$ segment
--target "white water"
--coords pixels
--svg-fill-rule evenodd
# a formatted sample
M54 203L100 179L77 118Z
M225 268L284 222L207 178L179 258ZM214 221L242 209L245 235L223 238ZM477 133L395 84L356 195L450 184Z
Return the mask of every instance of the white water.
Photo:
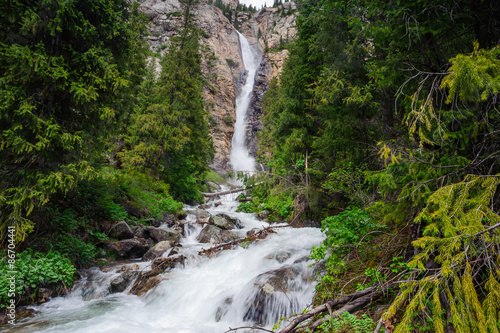
M245 84L242 88L241 92L236 99L236 120L232 142L232 146L230 159L233 171L244 171L251 172L255 171L255 160L249 153L245 143L245 138L247 122L247 110L248 110L254 85L256 71L260 63L260 59L255 50L253 50L248 41L243 35L238 32L241 48L241 52L245 68L248 72Z
M276 233L247 246L224 251L209 259L197 255L199 250L209 248L210 244L197 244L196 237L202 228L198 225L190 226L186 225L186 237L182 239L181 253L188 258L185 267L179 267L163 274L164 280L155 288L140 297L126 293L111 294L107 292L110 280L119 274L120 265L105 273L94 267L92 276L78 281L70 295L53 299L40 306L32 307L38 312L34 317L19 321L15 327L0 327L1 332L64 332L87 333L136 332L152 333L161 332L184 333L224 333L231 327L262 325L270 329L279 318L302 310L311 302L315 284L307 281L312 274L307 257L312 246L320 243L324 237L317 228L278 228ZM240 220L244 228L236 231L242 237L249 229L269 225L255 219L253 214L234 212L238 204L227 195L222 201L222 205L208 209L211 214L224 212ZM290 267L298 275L288 281L286 293L275 288L259 305L255 301L255 296L259 293L266 295L266 272L284 267ZM148 269L151 263L138 261L139 269ZM186 222L193 222L195 216L189 215ZM260 312L260 322L256 322L249 317L257 318Z

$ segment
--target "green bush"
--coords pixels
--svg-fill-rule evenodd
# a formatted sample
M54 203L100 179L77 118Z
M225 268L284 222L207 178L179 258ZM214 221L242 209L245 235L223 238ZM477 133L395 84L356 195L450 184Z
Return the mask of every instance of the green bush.
M16 296L25 299L39 288L51 283L62 283L65 287L70 287L74 280L75 267L71 263L69 259L65 258L57 251L53 251L46 254L38 252L33 253L31 249L26 250L17 254L17 258L15 262L15 275L16 279L15 290ZM13 271L8 265L6 252L2 251L1 255L2 259L0 262L0 308L6 307L10 300L9 294L10 288L10 272Z
M338 318L331 319L320 326L323 331L329 333L369 333L373 332L376 326L372 319L368 317L365 313L360 318L345 311Z

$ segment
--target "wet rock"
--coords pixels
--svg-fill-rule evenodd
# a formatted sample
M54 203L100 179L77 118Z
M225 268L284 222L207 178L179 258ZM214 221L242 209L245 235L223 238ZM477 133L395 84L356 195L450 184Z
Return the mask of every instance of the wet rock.
M134 237L142 238L146 239L149 238L149 234L143 227L139 226L133 229L134 235Z
M237 238L235 234L230 231L224 230L216 226L212 225L206 225L202 230L197 238L197 240L201 243L219 244L228 242L233 240Z
M199 217L198 219L197 217L196 223L199 224L208 224L210 219L210 217Z
M204 210L198 208L191 210L187 210L186 213L193 215L198 218L203 217L210 217L210 213L205 210Z
M250 236L256 233L262 229L256 228L252 228L251 230L247 231L246 235L249 236Z
M43 303L45 302L51 297L54 292L54 290L50 288L39 288L37 293L38 301L39 303Z
M229 215L222 213L218 214L210 217L209 222L209 224L214 225L222 229L227 230L231 230L235 228L242 228L241 222L236 218L230 217Z
M217 308L215 318L216 322L219 322L228 312L229 308L232 304L233 302L233 298L231 297L229 297L224 300L222 305Z
M116 255L118 259L140 258L146 253L150 246L148 246L137 239L127 239L120 241L116 242L112 242L108 244L108 250Z
M133 238L134 236L133 232L129 225L124 221L120 221L111 228L110 233L112 237L114 237L119 240L128 239Z
M155 247L150 248L143 257L143 260L152 260L162 256L166 251L173 247L173 243L170 241L162 241L158 243L154 246Z
M150 218L145 221L146 223L147 224L154 227L158 227L161 226L162 222L163 221L154 218Z
M168 215L164 215L161 221L165 224L166 224L170 227L174 225L178 224L178 220L176 216L171 214L166 214Z
M269 216L269 212L266 210L262 210L264 211L261 211L256 214L256 218L262 221L268 220L267 219Z
M111 280L110 285L110 292L113 293L123 292L135 279L139 274L139 272L130 270L126 271L117 277Z
M279 304L281 305L284 317L295 311L298 305L298 301L287 294L287 293L294 290L296 285L292 282L300 276L298 268L291 266L287 266L260 275L255 279L254 284L257 290L249 301L249 306L244 316L243 320L250 321L262 326L271 321L276 321L280 318L270 318L271 313L274 313L270 310L275 306L280 295L289 298L287 302Z
M186 257L182 255L178 255L180 256L174 256L166 258L161 258L155 259L152 265L152 270L157 270L163 272L168 269L171 269L179 265L183 265L186 259Z
M210 205L206 204L201 204L203 205L199 205L198 208L204 210L209 209L210 207Z
M215 202L214 205L216 207L220 206L222 204L221 201L217 201L219 202Z
M272 254L268 256L268 259L274 259L280 263L282 263L286 261L286 260L290 258L291 254L292 253L284 251L280 251L276 253L272 253Z
M166 241L170 241L177 244L180 239L180 232L176 230L170 229L163 229L149 226L145 228L149 233L151 237L152 238L157 242Z
M169 256L174 256L179 254L180 253L180 249L177 247L173 247L168 256L171 257Z

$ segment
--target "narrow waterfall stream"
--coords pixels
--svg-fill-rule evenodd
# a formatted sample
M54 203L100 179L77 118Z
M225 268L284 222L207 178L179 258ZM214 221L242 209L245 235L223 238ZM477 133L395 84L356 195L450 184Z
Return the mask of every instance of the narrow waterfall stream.
M15 327L0 327L0 332L34 332L111 333L119 332L150 333L161 332L184 333L222 333L232 328L243 326L258 326L270 329L281 318L301 311L312 302L315 284L311 280L314 274L312 268L308 267L312 262L308 257L311 247L320 243L325 237L318 228L306 228L296 229L288 227L279 228L266 238L223 251L210 258L198 254L200 250L211 248L213 244L197 242L204 225L197 222L196 207L185 206L188 217L180 223L184 226L184 234L180 242L179 254L186 258L184 263L158 276L161 282L140 296L131 294L132 282L123 292L111 293L111 281L128 269L145 272L152 269L152 261L131 260L101 267L95 267L81 272L82 276L67 296L54 298L41 305L32 307L37 313L32 317L19 320ZM246 113L248 109L254 84L255 73L260 61L244 36L239 34L244 62L248 75L237 102L237 117L232 145L231 162L234 171L255 171L255 160L249 154L245 144ZM238 238L244 238L251 229L267 227L268 223L259 220L252 214L237 212L236 193L221 197L219 204L212 201L206 211L212 215L224 213L238 220L239 229L231 230ZM161 257L168 258L169 250Z
M250 156L245 142L247 119L247 113L251 100L254 85L256 70L258 69L260 62L260 57L254 49L250 45L247 39L242 34L238 32L239 39L241 47L241 52L245 68L248 72L245 84L244 84L239 95L236 99L236 120L232 142L232 147L230 159L233 171L246 171L250 172L255 171L255 162L254 157Z
M87 271L82 279L77 281L69 296L55 298L42 305L33 307L37 312L34 317L18 321L15 327L2 332L75 332L95 333L100 332L127 332L222 333L233 327L257 325L269 328L282 317L300 311L311 302L315 284L309 281L313 274L308 257L311 246L321 243L323 236L318 228L280 228L266 238L234 249L222 251L212 258L197 255L202 248L210 248L211 244L197 242L196 237L203 227L196 223L196 216L189 214L184 222L185 234L181 241L181 253L187 257L186 264L166 272L161 276L164 280L156 287L141 296L136 296L128 293L130 286L122 293L109 293L110 281L119 274L123 266L137 265L140 270L150 270L151 262L138 261L121 264L105 269L95 267ZM235 212L238 202L234 201L235 195L226 195L218 207L212 206L206 211L213 215L223 212L239 220L242 228L235 231L243 238L251 228L261 228L269 224L257 220L253 214Z

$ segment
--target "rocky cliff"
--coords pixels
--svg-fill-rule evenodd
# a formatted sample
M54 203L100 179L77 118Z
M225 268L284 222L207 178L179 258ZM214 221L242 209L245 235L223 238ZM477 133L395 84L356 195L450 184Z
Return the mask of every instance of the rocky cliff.
M195 14L196 23L202 32L200 41L203 49L202 71L208 83L204 91L204 98L216 153L211 167L222 176L231 169L229 160L235 117L235 98L244 81L246 73L241 56L237 31L220 9L206 2L201 2L197 7ZM297 33L294 27L295 17L295 3L288 2L278 8L270 8L254 13L239 12L237 16L240 31L246 36L250 43L264 54L260 68L257 74L247 129L247 141L252 155L256 153L256 134L262 127L260 120L262 113L261 103L262 97L268 86L268 82L281 71L287 52L282 46ZM181 22L181 10L179 0L144 0L141 5L141 10L150 18L149 29L150 33L149 42L151 51L161 54L165 52L169 39L178 33ZM236 6L235 0L230 0L231 7Z

